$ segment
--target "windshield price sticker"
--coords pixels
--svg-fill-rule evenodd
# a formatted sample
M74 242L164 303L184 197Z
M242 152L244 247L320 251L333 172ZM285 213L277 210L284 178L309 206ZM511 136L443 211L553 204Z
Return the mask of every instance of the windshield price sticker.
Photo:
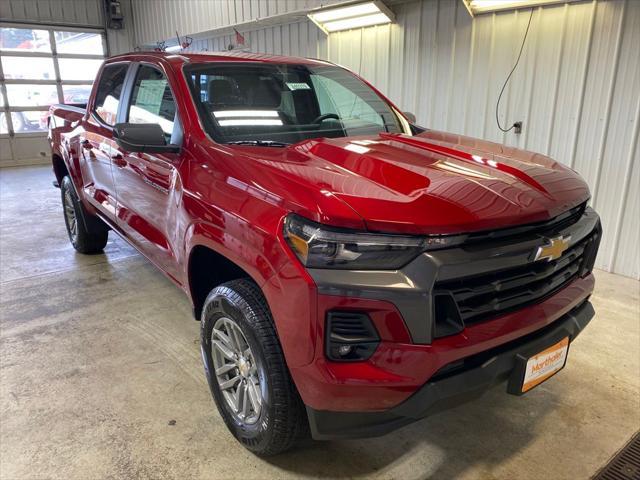
M289 89L293 91L296 90L310 90L311 88L307 83L301 82L287 82L286 84Z

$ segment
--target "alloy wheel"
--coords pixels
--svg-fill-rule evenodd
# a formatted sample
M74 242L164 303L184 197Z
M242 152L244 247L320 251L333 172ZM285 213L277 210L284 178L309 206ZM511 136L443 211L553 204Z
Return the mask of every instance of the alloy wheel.
M77 219L75 208L71 194L68 188L64 193L64 211L65 217L69 231L70 236L73 243L77 241L78 230Z
M229 409L236 419L244 424L251 425L256 423L260 417L263 403L262 390L255 358L247 341L242 331L236 322L227 317L221 317L215 323L211 335L212 353L216 379Z

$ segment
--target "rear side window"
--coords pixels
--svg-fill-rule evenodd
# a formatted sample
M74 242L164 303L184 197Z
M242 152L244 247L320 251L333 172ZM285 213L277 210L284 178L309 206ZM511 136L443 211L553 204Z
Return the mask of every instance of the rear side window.
M95 104L95 113L107 124L113 126L116 122L117 114L128 66L127 64L118 64L114 65L109 65L104 67L97 89Z
M176 111L176 104L169 86L168 81L162 72L152 67L143 64L138 70L134 86L128 113L128 122L133 123L150 123L159 124L166 135L169 136L173 133Z

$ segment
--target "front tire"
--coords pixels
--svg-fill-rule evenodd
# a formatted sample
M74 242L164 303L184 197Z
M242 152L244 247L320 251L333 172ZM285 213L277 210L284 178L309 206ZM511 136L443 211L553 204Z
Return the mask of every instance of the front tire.
M69 176L65 176L62 181L60 186L66 227L70 242L77 251L84 254L92 254L101 252L106 246L108 238L108 232L107 228L102 228L91 231L87 228L86 221L88 213L83 211L82 206Z
M207 379L219 412L231 432L241 444L256 454L266 456L280 453L292 447L296 441L308 436L308 423L303 404L288 371L268 306L258 286L247 278L226 283L214 289L207 298L203 309L201 325L201 346Z

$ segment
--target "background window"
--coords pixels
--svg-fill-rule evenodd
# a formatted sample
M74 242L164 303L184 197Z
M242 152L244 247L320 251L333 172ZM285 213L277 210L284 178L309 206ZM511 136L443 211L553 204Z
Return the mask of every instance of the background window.
M86 84L82 85L63 85L63 96L65 104L87 104L91 92L92 86L91 84Z
M155 123L159 124L167 135L172 135L176 110L176 105L174 100L167 80L161 72L153 68L144 65L139 68L136 78L128 115L128 122L133 123Z
M55 31L54 35L57 53L66 54L95 54L104 55L102 35L98 33L80 32L75 32Z
M62 79L67 81L72 80L85 80L92 81L95 79L103 60L64 58L58 60L60 71L60 75Z
M109 125L115 125L116 121L118 108L128 67L128 63L115 65L106 66L102 74L98 85L95 102L95 111L104 122Z
M7 52L13 51L16 52L51 52L50 38L48 30L17 28L0 28L0 50Z
M55 103L86 104L93 81L104 58L104 36L102 31L70 31L39 26L35 28L2 26L0 30L0 92L7 97L0 104L0 134L17 134L44 131L48 128L48 110L50 105Z
M21 56L3 56L1 60L3 73L6 79L20 79L43 80L55 80L55 74L53 58L44 58Z
M53 103L57 103L57 90L55 85L25 84L11 84L6 86L8 100L10 105L29 106L29 107L34 106L45 105Z

